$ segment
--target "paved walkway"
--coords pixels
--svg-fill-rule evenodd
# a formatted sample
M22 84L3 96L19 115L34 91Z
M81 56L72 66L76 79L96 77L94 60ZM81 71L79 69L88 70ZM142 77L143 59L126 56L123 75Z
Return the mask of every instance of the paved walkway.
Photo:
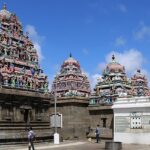
M55 145L52 143L41 143L35 144L35 150L52 150L50 149L59 150L105 150L105 142L103 141L97 144L97 143L85 141L66 141L59 144L60 145ZM150 150L150 145L145 145L129 144L123 144L123 149L121 150ZM21 145L0 145L0 150L28 150L28 144L23 144Z

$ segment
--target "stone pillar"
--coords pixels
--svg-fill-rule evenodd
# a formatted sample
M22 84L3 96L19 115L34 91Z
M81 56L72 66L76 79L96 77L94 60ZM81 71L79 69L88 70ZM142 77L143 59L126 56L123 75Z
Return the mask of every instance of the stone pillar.
M10 113L8 109L8 105L6 109L5 108L6 116L6 117L9 116Z
M19 121L24 121L24 110L19 108L17 108L17 117Z
M18 108L16 108L16 121L18 121L19 120L20 122L20 109Z
M41 113L42 121L45 121L45 116L44 118L45 114L44 116L45 112L44 114L44 109L43 107Z
M0 104L0 120L2 120L2 106Z
M16 121L16 116L17 118L16 111L16 107L14 105L13 110L13 121Z
M28 110L28 114L27 118L28 118L27 122L30 123L32 119L31 117L32 111L30 110Z
M35 108L33 108L32 111L33 121L35 121L36 116L35 112Z

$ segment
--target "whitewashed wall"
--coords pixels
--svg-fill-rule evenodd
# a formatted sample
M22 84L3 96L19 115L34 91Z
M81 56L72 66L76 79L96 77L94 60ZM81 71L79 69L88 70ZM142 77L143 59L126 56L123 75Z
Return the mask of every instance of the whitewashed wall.
M112 107L114 111L114 141L119 141L125 143L147 144L150 144L150 97L134 97L132 98L118 98L117 100ZM132 127L137 127L136 129ZM136 120L137 118L137 122Z

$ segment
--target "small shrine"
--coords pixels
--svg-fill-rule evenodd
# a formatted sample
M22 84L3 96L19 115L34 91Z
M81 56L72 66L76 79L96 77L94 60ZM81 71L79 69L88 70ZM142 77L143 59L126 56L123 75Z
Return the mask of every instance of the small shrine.
M61 67L60 73L56 75L56 76L53 82L52 87L52 93L57 93L57 96L60 97L72 97L76 96L83 97L89 97L90 95L91 90L90 88L90 84L87 77L81 70L79 62L73 58L71 54L70 54L69 58L63 62L62 66Z

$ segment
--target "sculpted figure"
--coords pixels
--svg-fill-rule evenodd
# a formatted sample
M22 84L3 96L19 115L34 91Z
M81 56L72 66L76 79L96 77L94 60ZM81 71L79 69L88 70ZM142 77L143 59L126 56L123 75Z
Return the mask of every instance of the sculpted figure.
M11 79L11 87L15 87L16 82L15 84L15 78L13 76Z
M16 87L19 87L19 80L20 79L16 78Z
M48 85L47 81L44 85L44 92L47 93L48 91Z

